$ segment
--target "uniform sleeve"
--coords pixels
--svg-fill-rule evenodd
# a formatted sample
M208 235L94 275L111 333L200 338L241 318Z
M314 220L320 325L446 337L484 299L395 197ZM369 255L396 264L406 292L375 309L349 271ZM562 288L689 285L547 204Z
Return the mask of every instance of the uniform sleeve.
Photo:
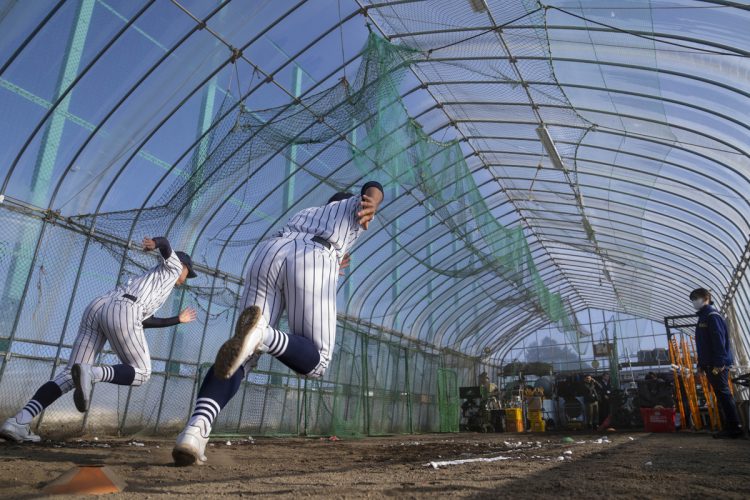
M182 263L179 259L175 252L172 252L170 256L166 258L164 263L164 267L177 276L182 272Z
M151 316L143 320L142 325L144 329L155 328L160 328L172 326L176 325L180 323L179 316L170 317L166 318L158 318Z
M721 316L717 314L711 314L708 318L708 324L711 349L711 359L708 360L711 366L719 367L724 365L724 361L727 357L729 348L728 341L728 334L725 322Z
M173 254L169 241L164 237L154 237L153 240L163 259L166 260Z
M349 230L355 229L358 225L358 220L357 213L360 208L361 196L353 196L345 200L346 208L346 213L348 214Z

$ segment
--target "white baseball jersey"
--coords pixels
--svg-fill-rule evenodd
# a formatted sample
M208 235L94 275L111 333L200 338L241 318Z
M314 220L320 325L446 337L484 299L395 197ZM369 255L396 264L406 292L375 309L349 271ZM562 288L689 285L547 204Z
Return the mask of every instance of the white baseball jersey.
M273 341L266 347L269 354L279 356L285 352L288 343L287 334L277 330L282 311L286 308L289 322L290 334L304 336L315 344L320 354L320 361L317 367L307 375L315 378L322 377L330 361L336 335L336 288L339 272L339 260L351 247L363 229L358 222L356 214L360 207L361 196L354 196L345 200L330 203L324 206L304 209L293 216L277 237L266 240L259 246L250 262L241 304L243 308L258 305L273 331ZM330 246L314 241L314 237L321 238L329 242Z
M161 262L144 275L129 281L125 286L119 288L118 292L136 297L142 316L141 321L153 315L164 303L172 291L182 270L182 264L174 251L170 252L169 258L164 259L160 256Z
M60 372L54 380L64 393L73 388L71 369L74 364L93 364L107 340L122 362L135 368L135 377L132 385L140 385L149 379L151 371L150 354L143 330L142 321L150 316L165 302L173 288L182 270L182 264L174 251L170 250L169 256L165 259L160 255L161 262L147 273L108 293L93 300L85 309L66 369ZM129 295L137 300L123 296Z
M321 237L330 243L340 256L346 253L359 235L363 229L358 222L358 218L356 214L359 210L362 196L353 196L345 200L330 203L322 207L311 207L296 213L289 221L282 231L282 235L290 237L300 233Z

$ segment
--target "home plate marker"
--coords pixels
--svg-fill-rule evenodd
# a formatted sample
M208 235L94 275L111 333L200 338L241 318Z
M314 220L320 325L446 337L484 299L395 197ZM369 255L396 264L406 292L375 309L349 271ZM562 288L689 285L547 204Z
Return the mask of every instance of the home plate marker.
M76 466L48 484L42 490L43 493L51 495L58 494L89 494L93 495L117 493L121 492L125 487L125 482L116 475L109 467L103 466Z

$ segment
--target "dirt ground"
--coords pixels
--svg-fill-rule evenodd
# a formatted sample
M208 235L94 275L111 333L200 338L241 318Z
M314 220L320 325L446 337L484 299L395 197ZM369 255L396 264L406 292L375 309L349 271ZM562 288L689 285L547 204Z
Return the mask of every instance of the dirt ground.
M236 496L316 497L323 498L380 497L416 498L428 497L494 498L498 497L543 498L557 497L598 498L613 497L644 498L709 497L750 498L750 443L746 440L715 440L706 434L651 434L619 432L605 437L586 434L467 434L417 435L333 441L317 439L282 438L232 439L216 439L207 449L209 464L177 469L171 461L172 440L74 440L25 446L0 442L0 498L33 498L39 496L42 486L76 465L106 464L126 481L127 487L118 497L158 498L191 495L197 498ZM508 459L433 467L429 462L500 457ZM573 437L574 443L563 443L565 436Z

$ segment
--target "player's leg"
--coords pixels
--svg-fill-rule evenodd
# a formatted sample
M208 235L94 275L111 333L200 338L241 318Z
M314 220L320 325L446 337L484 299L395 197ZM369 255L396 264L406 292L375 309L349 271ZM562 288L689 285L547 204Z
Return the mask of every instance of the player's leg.
M277 238L262 244L250 264L241 301L242 310L235 325L235 335L220 347L215 364L209 369L199 389L194 410L184 429L178 436L173 452L173 457L177 465L189 465L206 461L205 448L215 419L237 392L250 366L257 356L256 351L263 339L267 323L276 324L284 306L284 299L280 289L283 282L282 269L285 241Z
M234 336L222 345L217 354L215 362L215 376L227 379L254 354L261 351L265 332L269 324L276 324L284 306L284 297L282 293L284 256L290 251L291 240L282 238L274 238L263 243L251 261L245 281L245 287L240 303L240 313L236 322Z
M287 259L286 283L284 284L291 335L274 328L269 328L264 342L268 352L296 372L312 378L322 377L329 363L335 339L336 323L336 289L338 269L335 253L299 242L297 251Z
M19 442L28 441L37 442L41 439L30 431L30 425L34 418L61 396L73 389L74 385L71 369L76 363L85 363L90 364L101 351L105 341L104 337L95 327L95 320L96 312L101 305L101 300L97 299L90 304L84 312L67 366L52 380L43 384L21 410L13 417L7 419L0 429L0 436Z
M122 362L122 364L93 366L86 363L80 363L72 366L72 374L75 387L74 400L79 411L86 411L89 406L93 384L99 382L131 386L140 386L150 378L151 370L150 354L137 308L127 299L115 298L105 303L97 315L97 327L109 341L110 345Z
M140 386L149 380L151 373L151 362L149 349L141 322L139 309L127 299L117 298L109 303L100 314L100 320L105 334L112 348L123 363L117 365L101 366L107 372L106 376L97 381L106 382L118 385Z
M200 387L193 412L186 426L178 436L172 454L176 465L183 466L206 462L205 448L215 420L223 409L237 392L245 375L245 368L241 365L229 379L221 378L215 375L213 365L208 371Z

